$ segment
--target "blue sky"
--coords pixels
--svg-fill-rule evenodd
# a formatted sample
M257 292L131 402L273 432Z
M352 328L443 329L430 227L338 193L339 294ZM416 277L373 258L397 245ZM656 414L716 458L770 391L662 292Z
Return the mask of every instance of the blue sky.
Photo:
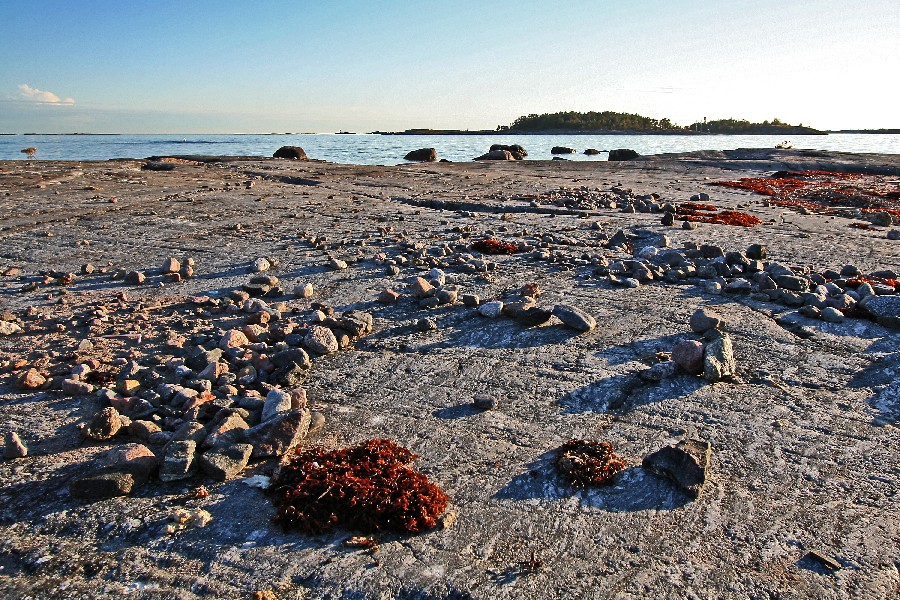
M635 0L564 2L297 2L202 0L18 2L0 0L0 132L232 133L399 130L415 127L478 129L507 124L522 114L575 110L609 110L638 113L684 124L706 118L778 119L823 128L900 128L900 3L896 0L743 1Z

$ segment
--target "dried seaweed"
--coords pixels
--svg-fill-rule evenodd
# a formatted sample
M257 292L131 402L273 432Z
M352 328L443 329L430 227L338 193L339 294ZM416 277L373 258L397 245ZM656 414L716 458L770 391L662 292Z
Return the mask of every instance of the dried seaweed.
M848 209L865 213L888 212L896 223L900 218L900 189L895 181L888 180L884 176L811 170L799 172L782 171L774 173L771 177L743 178L737 181L720 181L711 183L714 185L748 190L771 197L771 203L778 206L827 214L846 214Z
M505 242L501 242L495 239L488 238L486 239L477 241L472 244L473 249L484 254L512 254L519 251L518 245Z
M373 439L353 447L327 451L321 448L301 451L282 469L271 488L276 510L275 521L287 530L295 529L310 533L320 533L338 526L368 533L379 531L421 532L435 527L449 500L445 493L424 475L408 466L417 456L389 439Z
M613 452L611 443L588 440L573 440L564 443L556 459L556 465L560 472L564 474L575 488L584 487L589 485L600 486L612 484L614 476L626 468L626 463Z
M685 202L677 205L677 217L679 220L686 221L748 227L752 227L761 223L761 220L754 216L744 212L731 210L725 210L719 211L714 205L689 202Z

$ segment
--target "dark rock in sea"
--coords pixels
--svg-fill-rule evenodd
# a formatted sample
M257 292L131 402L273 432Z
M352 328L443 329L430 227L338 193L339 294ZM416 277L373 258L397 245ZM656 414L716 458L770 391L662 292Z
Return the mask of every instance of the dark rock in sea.
M475 158L474 160L516 160L512 153L506 150L494 150Z
M575 149L566 147L556 146L551 149L551 154L573 154L577 152Z
M498 150L504 150L510 152L515 160L523 160L528 154L526 150L521 146L517 144L510 145L494 144L490 148L490 152L494 152Z
M601 153L601 151L596 149L591 148L584 150L583 154L588 155L597 155Z
M428 162L433 162L437 161L437 152L435 148L423 148L411 151L405 155L404 159L409 161Z
M276 151L272 156L276 158L280 158L302 160L308 160L308 157L303 149L297 146L283 146Z
M615 149L609 151L608 161L627 161L632 160L640 156L637 152L631 149Z
M709 442L693 439L686 439L673 446L668 446L646 456L642 462L642 466L656 474L671 479L691 497L697 498L705 482L710 460L711 448Z

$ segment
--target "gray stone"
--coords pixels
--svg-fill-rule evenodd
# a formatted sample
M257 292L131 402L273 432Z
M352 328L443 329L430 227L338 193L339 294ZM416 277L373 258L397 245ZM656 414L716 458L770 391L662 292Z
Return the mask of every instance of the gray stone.
M671 355L674 362L688 373L694 375L698 375L702 373L704 369L704 346L701 342L693 340L686 340L677 344L673 347Z
M98 441L105 441L110 439L117 434L122 425L121 418L118 412L114 407L107 407L102 410L93 417L88 425L83 431L85 437Z
M236 477L247 465L253 452L253 446L249 444L234 444L227 446L220 446L212 449L203 454L198 460L201 470L210 477L219 481L224 481Z
M727 334L721 334L721 336L706 345L704 351L704 365L703 376L707 381L714 382L732 376L736 374L736 364L731 339Z
M722 318L715 312L702 306L696 310L689 319L689 325L694 332L701 335L711 329L717 329L722 327L724 322Z
M476 394L473 398L473 406L481 410L492 410L498 407L498 400L494 396L487 394Z
M781 288L798 292L806 292L809 288L809 280L803 277L792 275L777 275L774 279L777 285Z
M499 316L503 310L504 302L498 300L487 302L478 307L478 311L480 315L490 318L495 318Z
M5 439L5 444L3 452L3 457L7 459L21 458L27 456L28 452L29 451L16 432L7 432Z
M191 440L187 440L181 441L173 440L166 446L164 455L159 470L159 477L161 481L168 482L186 479L192 476L194 469L197 444Z
M644 380L657 382L673 376L677 373L679 365L670 360L657 363L649 368L639 372L639 376Z
M422 318L417 321L416 325L417 329L421 332L426 332L431 331L439 329L437 323L434 319L428 318Z
M843 313L833 307L826 307L821 310L820 315L821 319L827 322L834 323L840 323L844 321L845 317Z
M592 330L596 327L596 321L591 315L576 307L564 304L556 304L552 310L552 314L562 321L567 326L573 329L584 332L588 332Z
M247 430L245 438L253 447L252 457L257 458L262 458L282 455L302 441L308 432L311 420L311 414L308 409L304 408L284 413L279 413L271 419Z
M867 311L875 317L877 322L882 325L894 329L900 329L900 295L884 295L882 296L875 296L867 298L864 306Z
M337 338L329 328L317 325L310 328L303 341L305 347L312 352L322 355L330 354L338 351L340 347Z
M274 389L269 391L266 397L261 416L261 420L265 421L279 413L288 411L292 409L291 394L285 391L278 389Z
M708 442L694 439L686 439L672 446L667 446L644 457L642 467L654 473L671 479L692 498L696 498L700 495L702 488L706 481L711 455L711 447Z
M202 441L202 447L207 448L221 445L225 445L243 441L245 432L249 429L249 425L245 420L244 415L239 412L232 412L223 418L217 419L215 423L210 423L208 428L209 432ZM233 409L226 409L230 411ZM199 440L197 443L201 444Z
M272 266L270 261L267 258L261 257L254 261L251 265L250 269L254 272L261 272L268 271Z

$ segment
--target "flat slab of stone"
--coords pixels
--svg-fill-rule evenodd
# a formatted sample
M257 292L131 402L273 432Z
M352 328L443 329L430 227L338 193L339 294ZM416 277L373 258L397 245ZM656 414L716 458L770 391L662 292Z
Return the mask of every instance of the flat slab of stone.
M642 464L644 468L672 480L692 498L698 498L707 478L707 471L709 467L711 452L711 447L709 443L701 440L689 439L681 441L674 445L665 447L644 457Z

